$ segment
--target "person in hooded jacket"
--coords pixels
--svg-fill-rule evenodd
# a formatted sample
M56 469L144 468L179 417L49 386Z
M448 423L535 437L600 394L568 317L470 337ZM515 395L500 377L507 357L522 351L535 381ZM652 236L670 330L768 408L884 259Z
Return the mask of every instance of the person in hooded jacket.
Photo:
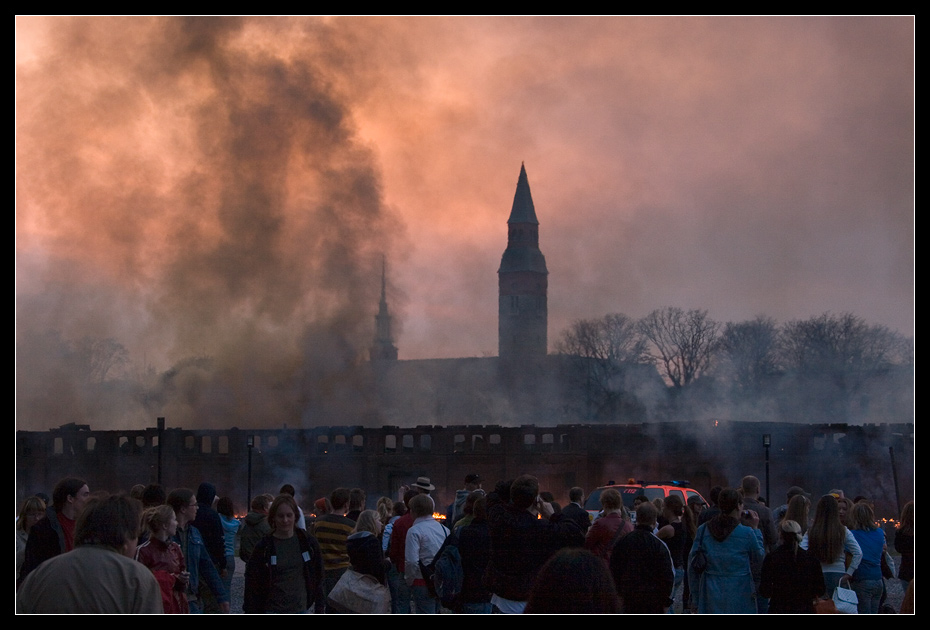
M742 501L736 489L726 488L720 492L718 503L720 513L698 528L689 558L689 576L693 612L704 614L757 614L756 590L751 570L751 563L761 563L765 555L758 514L750 509L742 512ZM694 558L702 552L706 558L706 566L703 571L694 570Z
M248 562L252 552L260 540L271 533L271 527L268 521L268 511L273 500L271 494L261 494L252 499L250 510L244 520L240 538L240 557L244 562Z

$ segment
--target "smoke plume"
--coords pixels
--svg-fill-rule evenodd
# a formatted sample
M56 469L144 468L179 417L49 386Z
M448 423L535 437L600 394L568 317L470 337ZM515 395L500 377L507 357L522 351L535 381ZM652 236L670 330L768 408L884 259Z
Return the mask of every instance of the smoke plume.
M402 227L382 201L380 173L371 151L357 137L350 98L334 84L337 69L343 81L351 51L323 21L213 19L70 18L18 23L18 37L41 40L17 60L17 423L20 428L43 428L71 421L133 427L164 414L172 426L272 425L312 415L304 381L327 382L342 392L353 388L339 375L359 357L370 340L383 254L390 254ZM86 368L101 361L114 363L104 379Z

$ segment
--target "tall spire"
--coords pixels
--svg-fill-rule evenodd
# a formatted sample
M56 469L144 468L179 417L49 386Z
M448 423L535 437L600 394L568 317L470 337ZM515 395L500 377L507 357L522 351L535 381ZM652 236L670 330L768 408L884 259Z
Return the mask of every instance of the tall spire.
M521 169L518 181L510 216L508 223L528 223L538 225L537 219L524 164L521 162Z
M526 359L547 355L547 280L548 272L544 256L539 248L539 223L537 219L525 167L522 163L508 224L508 242L499 267L499 355L503 360L520 362Z
M386 290L386 261L384 257L382 259L382 268L381 291L379 306L379 315L387 315Z
M376 324L374 342L370 350L370 357L371 361L382 360L398 360L398 350L394 343L391 332L391 317L389 313L386 298L386 262L383 256L382 265L381 292L378 313L375 318Z

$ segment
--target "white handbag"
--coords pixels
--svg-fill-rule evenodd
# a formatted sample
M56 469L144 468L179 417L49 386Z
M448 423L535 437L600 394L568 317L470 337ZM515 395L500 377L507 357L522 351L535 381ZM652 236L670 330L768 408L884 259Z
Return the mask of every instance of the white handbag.
M836 606L838 613L845 614L858 614L858 597L854 590L842 587L843 579L841 579L839 584L836 589L833 596L833 600ZM848 586L849 580L845 578Z
M374 577L348 569L342 576L329 594L328 604L340 612L345 613L370 614L387 614L391 612L391 597L388 587L379 583Z

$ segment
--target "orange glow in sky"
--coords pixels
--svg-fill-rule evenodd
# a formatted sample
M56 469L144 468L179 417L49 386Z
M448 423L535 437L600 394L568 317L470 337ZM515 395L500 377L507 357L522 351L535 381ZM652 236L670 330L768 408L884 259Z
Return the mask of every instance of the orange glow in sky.
M540 224L540 245L549 265L549 345L571 321L619 311L638 318L657 307L705 308L720 321L740 321L764 314L781 321L846 310L911 336L914 310L914 19L896 18L16 18L16 294L19 373L55 371L36 364L51 331L63 340L112 336L127 348L133 369L162 371L193 356L214 356L233 382L250 381L252 370L281 375L282 388L309 352L348 357L371 342L383 254L388 258L388 292L401 359L497 354L497 269L506 241L506 223L521 162L525 162Z

